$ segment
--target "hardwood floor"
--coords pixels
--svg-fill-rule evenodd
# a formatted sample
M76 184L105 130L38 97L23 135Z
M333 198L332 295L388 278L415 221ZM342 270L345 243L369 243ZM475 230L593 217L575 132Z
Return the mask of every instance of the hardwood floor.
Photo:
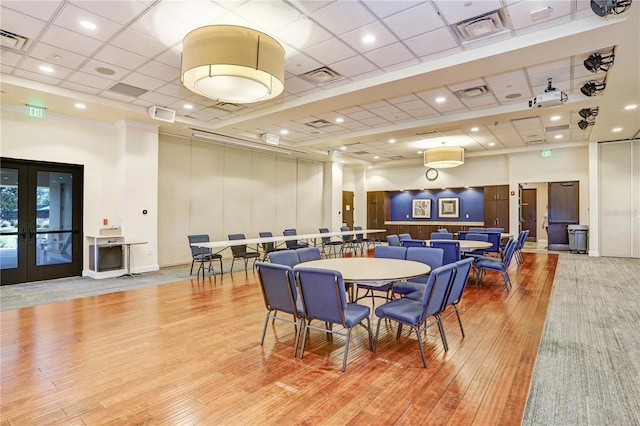
M369 351L363 327L354 328L346 372L340 371L345 340L338 338L329 344L322 332L311 332L303 360L292 357L294 327L278 322L268 327L264 346L259 345L265 310L254 272L237 272L213 279L186 281L22 309L1 312L1 425L45 425L151 424L174 425L251 424L354 424L453 424L521 424L557 263L556 254L524 253L524 264L510 266L513 288L507 295L500 274L489 272L476 288L471 279L460 308L466 336L463 340L454 314L444 320L450 349L444 352L436 327L430 327L425 345L428 367L423 369L415 337L404 330L401 340L395 340L395 329L383 324L376 354Z

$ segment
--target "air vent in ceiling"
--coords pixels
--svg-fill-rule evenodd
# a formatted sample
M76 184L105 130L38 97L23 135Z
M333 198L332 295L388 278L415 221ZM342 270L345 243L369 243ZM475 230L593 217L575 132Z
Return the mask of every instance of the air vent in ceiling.
M366 155L371 154L367 151L356 151L358 152L354 152L351 154L358 155Z
M219 102L209 107L211 108L220 110L228 112L233 112L238 111L238 110L243 108L243 106L238 104L232 103L223 102Z
M509 31L509 29L506 25L506 20L504 16L504 12L500 9L492 12L463 21L453 25L452 27L463 43L466 42L478 40L490 36Z
M331 69L327 67L322 67L304 74L303 75L304 78L318 84L323 84L339 80L343 78L343 76Z
M416 136L424 136L438 134L438 132L436 131L428 131L424 132L418 132L417 131Z
M547 141L543 139L538 139L536 140L527 141L526 140L525 145L529 146L534 145L547 144Z
M308 126L316 128L322 128L330 126L332 123L329 122L323 119L319 119L310 122L304 123Z
M125 95L133 97L137 97L147 92L149 90L141 88L122 83L117 83L109 88L108 91Z
M399 160L405 158L404 156L390 156L392 157L388 157L392 160Z
M545 131L548 132L552 132L565 130L569 130L570 126L567 124L563 124L565 125L561 125L545 127Z
M24 51L28 40L28 38L5 30L0 30L0 36L1 44L2 48L5 48L18 51Z
M489 88L485 85L481 85L483 86L479 86L462 89L454 92L458 98L462 100L482 96L489 94Z

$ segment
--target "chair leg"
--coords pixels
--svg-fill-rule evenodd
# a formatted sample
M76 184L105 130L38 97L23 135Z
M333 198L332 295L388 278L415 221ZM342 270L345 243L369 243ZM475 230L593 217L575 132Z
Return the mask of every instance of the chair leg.
M436 320L440 334L441 338L444 348L445 351L448 351L448 343L443 325L441 319L439 315L436 315Z
M194 260L193 258L190 271L190 275L192 275L193 267L195 262L195 258Z
M465 337L465 334L461 319L459 312L456 305L454 303L453 307L455 311L459 324L461 331L462 336Z
M414 326L411 327L415 330L417 337L417 343L418 343L421 356L424 368L427 368L427 364L426 359L422 345L422 340L420 336L420 332L418 328Z
M264 345L263 344L266 334L267 327L268 325L268 321L271 316L271 311L267 312L265 319L263 330L260 342L260 345ZM275 317L273 317L274 319L275 321Z
M343 373L346 369L346 366L348 354L349 344L350 342L351 328L348 328L346 337L345 348L343 358L343 362L342 369Z

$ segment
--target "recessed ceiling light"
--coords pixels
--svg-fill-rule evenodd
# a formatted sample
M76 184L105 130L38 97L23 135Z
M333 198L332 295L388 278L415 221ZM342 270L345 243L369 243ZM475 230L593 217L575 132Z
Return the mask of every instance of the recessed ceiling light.
M371 169L372 169L372 166L369 166L366 168Z
M51 73L55 72L54 71L54 70L51 66L45 65L40 65L39 68L42 72Z
M74 107L75 106L78 109L86 109L86 105L81 103L75 103Z
M362 38L362 42L368 44L373 43L375 40L375 36L371 34L367 34Z
M622 128L620 127L615 127L617 128L613 128L612 131L613 132L618 132L622 131Z
M446 98L444 97L439 97L435 99L435 102L440 103L442 103L446 101Z
M80 24L81 26L86 29L93 30L97 29L97 25L95 23L88 21L84 20L80 22Z
M396 142L396 139L392 139L394 138L390 139L389 140L388 142L392 144Z
M377 156L372 157L377 160L377 159L381 158L380 157L376 155Z
M344 118L340 117L339 117L335 119L335 122L338 123L342 123L344 122Z
M340 149L344 151L345 150L347 150L347 146L342 146Z
M554 136L555 139L559 139L563 138L563 135L559 134L558 134Z
M280 129L280 133L283 135L285 135L289 133L290 132L286 129L282 129L281 131Z
M417 153L418 155L422 155L423 153L423 151L418 151Z
M476 132L479 131L479 128L477 127L473 127L470 129L472 132Z
M193 105L189 104L185 104L184 107L186 109L193 109Z
M637 108L639 106L636 104L632 104L625 106L624 110L632 110Z
M488 146L491 146L489 147L495 146L495 142L490 142L489 144L488 142Z
M557 116L554 116L550 117L551 122L552 121L556 121L560 120L561 117L556 115Z

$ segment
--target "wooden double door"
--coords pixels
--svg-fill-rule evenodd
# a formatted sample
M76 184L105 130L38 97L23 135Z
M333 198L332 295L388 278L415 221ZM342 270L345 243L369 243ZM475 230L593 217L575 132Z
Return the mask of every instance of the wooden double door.
M548 237L550 250L569 250L568 226L579 224L579 181L570 181L568 182L548 182Z

